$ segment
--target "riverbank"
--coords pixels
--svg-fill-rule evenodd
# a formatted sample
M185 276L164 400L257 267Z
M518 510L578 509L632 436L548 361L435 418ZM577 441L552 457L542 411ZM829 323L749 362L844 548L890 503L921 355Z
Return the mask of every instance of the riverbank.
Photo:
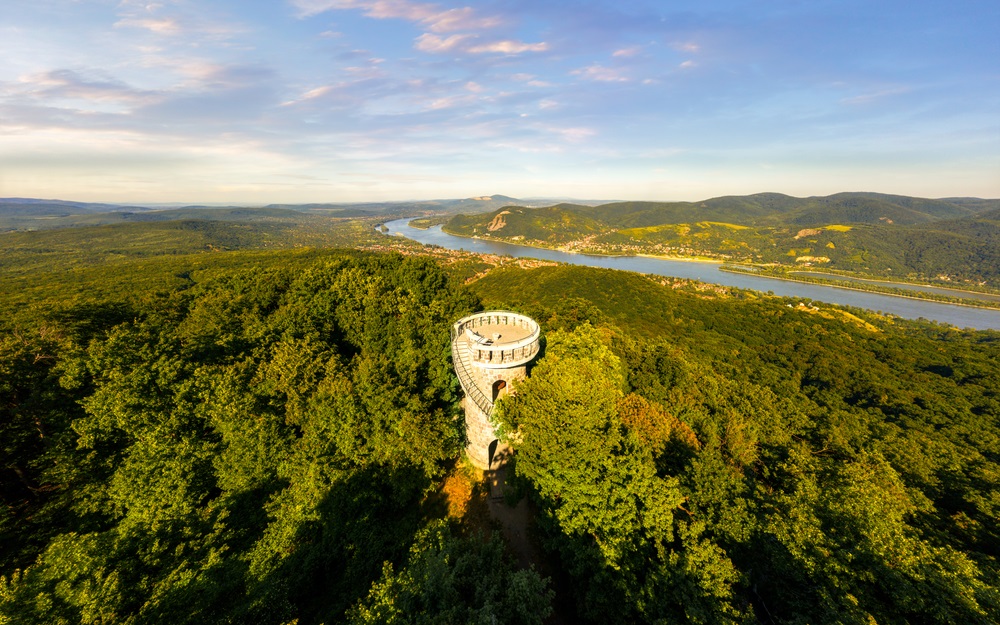
M435 216L411 218L407 225L420 230L426 230L432 227L445 224L450 218L450 216L442 215L437 215Z
M965 288L932 283L894 280L884 279L880 277L874 277L860 276L850 273L829 270L822 272L798 270L785 270L785 273L821 280L846 281L852 283L870 284L892 288L900 288L953 297L979 300L1000 303L1000 291L979 285L971 285Z
M442 226L441 232L459 238L498 244L509 245L555 252L599 258L646 258L655 260L711 264L717 266L728 262L720 259L698 256L682 256L626 253L594 252L579 251L565 248L540 245L523 241L515 241L504 239L497 239L466 235L446 229ZM409 223L411 227L423 230L429 229L413 225Z
M817 278L794 277L787 273L777 274L772 272L762 271L757 268L724 265L719 267L720 271L775 280L805 284L811 284L845 290L872 293L900 298L991 310L1000 310L1000 301L996 302L930 293L888 286L894 284L906 284L887 282L876 284L868 284L864 282Z
M648 258L652 259L684 262L703 263L717 265L724 265L727 261L707 257L697 256L683 256L663 255L641 254L635 254L634 257Z

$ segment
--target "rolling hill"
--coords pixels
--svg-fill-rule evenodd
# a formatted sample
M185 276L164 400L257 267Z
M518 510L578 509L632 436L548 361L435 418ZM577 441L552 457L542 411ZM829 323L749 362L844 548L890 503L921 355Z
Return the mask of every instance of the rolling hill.
M563 204L537 209L511 206L485 214L455 216L443 227L449 233L592 253L711 257L726 261L794 266L818 266L869 275L902 277L1000 285L1000 201L969 198L939 200L873 193L844 193L823 197L796 198L774 192L744 196L725 196L697 202L618 202L594 206Z
M492 195L469 198L403 202L273 204L265 206L212 206L196 205L171 207L123 205L25 198L0 198L0 230L31 230L141 222L172 221L182 219L194 219L214 221L257 221L278 219L297 220L303 216L316 216L340 218L378 217L397 217L423 215L447 215L489 212L508 205L538 206L539 204L503 195Z
M872 193L844 193L823 197L798 198L776 193L762 193L745 196L724 196L697 202L617 202L593 206L565 203L544 209L562 211L601 222L607 227L618 228L643 227L671 223L710 221L762 226L789 225L813 226L834 223L887 223L905 225L965 217L990 208L1000 208L1000 201L984 200L955 202ZM460 225L479 225L467 220L456 220L450 229L457 230ZM487 223L496 215L495 211L488 217L481 217L480 222ZM512 224L520 220L511 217ZM552 221L550 214L546 219Z

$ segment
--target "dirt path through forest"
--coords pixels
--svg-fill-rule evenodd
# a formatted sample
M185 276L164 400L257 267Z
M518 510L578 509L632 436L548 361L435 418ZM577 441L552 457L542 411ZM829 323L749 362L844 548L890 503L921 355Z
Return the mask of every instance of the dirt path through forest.
M566 619L566 616L575 613L565 584L555 577L543 554L532 533L536 511L524 495L514 506L507 505L504 495L507 488L508 464L486 474L489 489L488 508L490 517L500 528L509 550L515 557L520 568L532 568L544 577L550 577L550 586L556 593L553 602L553 612L545 622L550 625L563 625L576 619Z
M489 473L488 477L490 489L488 502L490 517L500 524L502 533L511 551L515 556L521 568L528 568L533 565L536 570L541 571L543 567L542 555L529 534L529 529L532 519L532 514L526 497L522 497L515 506L509 506L505 501L504 495L507 477L507 467L503 466Z

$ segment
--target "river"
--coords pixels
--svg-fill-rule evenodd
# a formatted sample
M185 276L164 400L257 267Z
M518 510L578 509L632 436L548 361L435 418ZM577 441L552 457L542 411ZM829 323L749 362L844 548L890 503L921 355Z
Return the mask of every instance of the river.
M717 284L772 293L781 296L803 298L829 303L869 309L909 319L926 319L964 328L1000 330L1000 310L968 307L819 285L780 280L757 276L721 271L719 263L675 260L632 256L601 256L571 253L506 243L461 237L444 233L439 225L425 230L408 226L411 217L385 223L388 233L448 249L542 259L577 265L621 270L691 279Z

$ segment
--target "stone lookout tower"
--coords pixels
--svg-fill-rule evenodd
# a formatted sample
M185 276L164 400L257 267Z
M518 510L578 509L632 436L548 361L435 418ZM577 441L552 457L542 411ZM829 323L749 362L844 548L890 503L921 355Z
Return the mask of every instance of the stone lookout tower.
M468 443L467 452L472 462L480 469L494 469L506 449L498 440L490 420L494 402L508 392L517 381L525 379L528 365L539 352L540 325L529 317L506 311L489 311L478 313L462 318L453 325L451 332L451 343L454 366L465 395L464 403Z

